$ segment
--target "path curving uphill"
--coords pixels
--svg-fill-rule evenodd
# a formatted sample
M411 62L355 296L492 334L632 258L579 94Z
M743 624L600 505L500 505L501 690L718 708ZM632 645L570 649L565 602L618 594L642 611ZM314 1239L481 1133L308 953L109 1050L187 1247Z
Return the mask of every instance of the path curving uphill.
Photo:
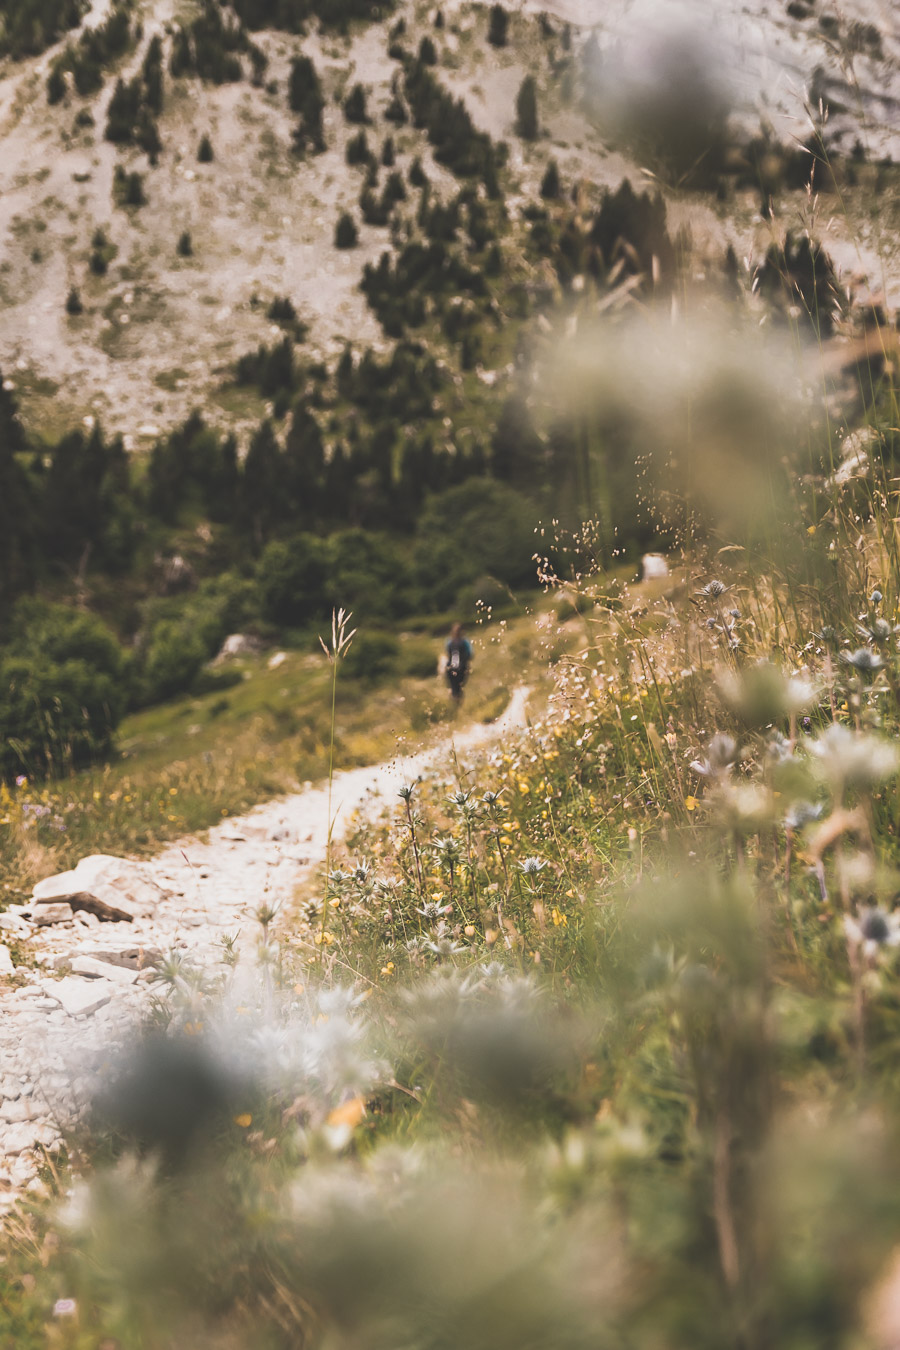
M16 939L35 964L16 967L17 988L6 984L0 964L0 1217L9 1210L24 1190L41 1186L36 1174L46 1151L57 1148L67 1123L91 1096L93 1066L137 1021L153 996L153 957L178 951L203 968L221 969L223 935L253 931L255 910L263 904L287 913L298 885L325 860L329 831L329 795L327 783L272 801L214 827L205 839L179 840L145 863L109 860L111 876L102 889L107 899L121 887L121 904L133 914L131 921L102 922L97 914L62 903L14 907L0 917L0 939ZM400 788L456 756L474 753L527 723L528 689L517 689L501 717L491 724L466 726L426 751L335 774L330 798L334 840L341 838L356 815L370 815L395 798Z

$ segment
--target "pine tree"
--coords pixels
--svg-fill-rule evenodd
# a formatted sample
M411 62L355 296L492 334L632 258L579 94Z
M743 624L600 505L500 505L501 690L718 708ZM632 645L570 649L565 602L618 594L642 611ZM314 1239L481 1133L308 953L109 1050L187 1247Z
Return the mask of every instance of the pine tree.
M335 232L335 246L340 249L349 249L355 247L358 242L358 230L352 216L345 211L339 218Z
M496 47L506 46L509 17L502 4L496 2L492 7L490 13L488 40L490 44Z
M536 83L533 76L528 75L523 80L518 93L516 103L516 132L522 138L528 140L536 140L539 132Z
M214 150L210 138L208 134L204 134L199 143L197 155L198 162L203 163L211 163L214 159Z
M370 120L367 111L367 98L365 88L358 82L351 89L343 105L344 115L347 121L353 124L368 124Z
M546 199L558 199L561 191L561 183L558 165L555 159L551 159L544 174L540 188L540 195Z

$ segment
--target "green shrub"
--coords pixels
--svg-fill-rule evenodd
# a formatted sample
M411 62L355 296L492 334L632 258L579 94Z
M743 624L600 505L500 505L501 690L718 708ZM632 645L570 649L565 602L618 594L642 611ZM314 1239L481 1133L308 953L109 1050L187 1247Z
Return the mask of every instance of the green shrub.
M395 670L400 652L399 640L392 634L376 631L358 632L342 661L341 673L348 678L374 684Z
M414 560L414 574L422 589L422 602L438 609L451 605L463 587L481 577L493 578L508 586L533 584L534 574L533 560L535 511L523 495L504 484L486 478L473 478L434 497L420 516Z
M70 290L67 297L65 307L67 315L74 316L80 316L83 312L83 304L78 289L73 286Z
M6 656L0 667L0 777L9 778L23 772L35 778L79 767L107 756L113 747L115 733L125 709L128 689L128 660L112 633L93 615L38 601L23 601L14 610Z
M140 703L148 705L166 700L189 690L198 676L207 658L207 653L200 637L191 624L165 620L153 629L145 652L138 696Z
M330 611L326 595L326 562L322 541L311 534L298 533L285 540L275 540L268 544L261 555L257 569L257 580L263 617L274 624L297 628L325 615Z

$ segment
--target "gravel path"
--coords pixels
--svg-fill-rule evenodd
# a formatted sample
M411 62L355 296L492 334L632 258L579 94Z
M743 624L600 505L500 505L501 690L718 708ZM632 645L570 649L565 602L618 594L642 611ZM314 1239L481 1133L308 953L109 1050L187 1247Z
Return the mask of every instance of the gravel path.
M0 915L0 938L24 943L35 965L16 969L26 982L14 988L4 983L0 962L0 1217L25 1189L41 1187L36 1175L45 1148L52 1151L60 1141L62 1127L90 1096L94 1067L149 1008L153 955L182 951L197 966L222 970L222 936L255 928L254 912L263 902L288 914L298 884L325 858L328 835L328 784L263 804L245 816L224 821L203 841L193 838L174 843L148 862L131 868L140 880L144 903L135 905L135 921L108 923L80 910L65 922L36 926L42 907ZM335 839L340 838L357 813L369 814L394 799L400 787L446 762L450 751L467 755L525 724L528 690L519 689L504 714L493 724L466 727L426 752L336 774L331 797Z

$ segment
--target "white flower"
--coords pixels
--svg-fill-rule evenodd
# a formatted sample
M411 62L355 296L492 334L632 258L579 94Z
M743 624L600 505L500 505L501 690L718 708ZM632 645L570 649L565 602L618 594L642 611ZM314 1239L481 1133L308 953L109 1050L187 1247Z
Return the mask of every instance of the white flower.
M861 949L866 958L871 960L877 957L883 949L900 945L900 914L896 911L888 912L876 906L867 906L859 911L857 919L849 915L844 915L844 928L848 939L852 944Z
M894 747L886 741L873 735L855 732L840 723L833 723L809 748L819 760L825 776L835 783L854 786L871 786L892 776L897 771L897 753Z

